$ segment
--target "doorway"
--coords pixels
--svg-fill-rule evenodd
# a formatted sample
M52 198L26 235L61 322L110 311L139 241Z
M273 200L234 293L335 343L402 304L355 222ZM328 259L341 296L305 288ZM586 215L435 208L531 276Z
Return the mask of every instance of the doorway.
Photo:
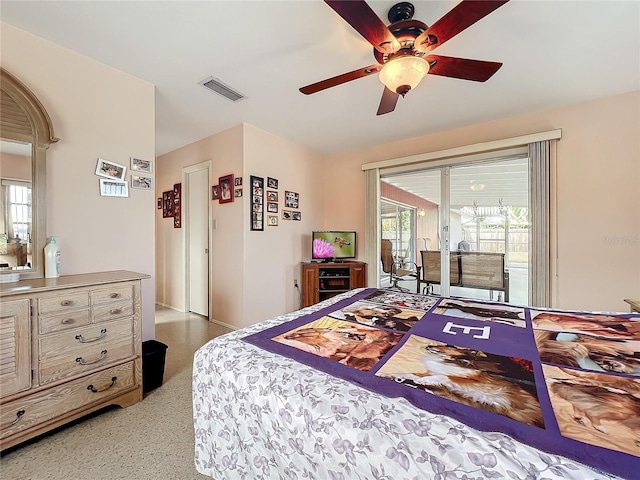
M185 310L209 318L210 308L210 232L209 219L210 215L209 186L209 178L210 162L204 162L183 169L183 182L184 186L183 197L185 202L183 215L184 225L186 267L185 274Z

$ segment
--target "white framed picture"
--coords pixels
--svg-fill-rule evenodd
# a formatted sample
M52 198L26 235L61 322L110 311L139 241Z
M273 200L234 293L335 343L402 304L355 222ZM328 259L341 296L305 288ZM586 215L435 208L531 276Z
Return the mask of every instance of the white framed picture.
M128 187L128 183L125 181L114 180L112 179L100 178L100 196L124 197L129 197Z
M124 181L125 177L126 170L126 166L121 165L101 158L98 158L95 174L100 176L117 180Z
M137 189L151 190L153 187L153 181L152 177L147 176L131 175L131 187Z
M130 157L131 163L131 171L143 173L152 173L153 163L152 161L140 159L134 157Z

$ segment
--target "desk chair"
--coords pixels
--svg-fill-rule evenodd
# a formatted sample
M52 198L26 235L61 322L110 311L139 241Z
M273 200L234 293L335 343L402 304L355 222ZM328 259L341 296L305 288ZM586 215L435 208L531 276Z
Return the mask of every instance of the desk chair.
M418 267L416 263L403 260L399 262L393 255L391 241L387 239L383 239L381 242L381 254L382 268L384 273L388 273L391 286L387 288L391 290L397 290L403 292L409 292L409 289L399 286L398 281L405 279L418 279L420 267ZM415 270L403 268L406 264L412 264L415 266Z

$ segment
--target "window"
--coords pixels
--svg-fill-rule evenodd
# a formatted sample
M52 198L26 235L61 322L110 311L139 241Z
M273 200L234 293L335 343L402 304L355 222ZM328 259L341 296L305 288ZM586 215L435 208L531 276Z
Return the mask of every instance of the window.
M18 238L24 243L30 243L32 218L31 217L32 189L30 183L10 180L3 180L2 186L3 192L3 197L6 203L6 208L4 210L4 225L3 232L7 240L12 241Z

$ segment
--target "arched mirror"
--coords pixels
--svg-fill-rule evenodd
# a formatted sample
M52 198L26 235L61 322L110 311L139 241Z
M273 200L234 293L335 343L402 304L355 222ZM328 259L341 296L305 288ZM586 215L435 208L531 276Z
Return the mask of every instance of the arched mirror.
M54 135L50 119L45 109L33 93L20 81L0 66L0 91L1 95L0 112L0 275L19 272L21 278L39 278L44 276L43 261L43 251L46 241L46 152L50 144L59 141Z

